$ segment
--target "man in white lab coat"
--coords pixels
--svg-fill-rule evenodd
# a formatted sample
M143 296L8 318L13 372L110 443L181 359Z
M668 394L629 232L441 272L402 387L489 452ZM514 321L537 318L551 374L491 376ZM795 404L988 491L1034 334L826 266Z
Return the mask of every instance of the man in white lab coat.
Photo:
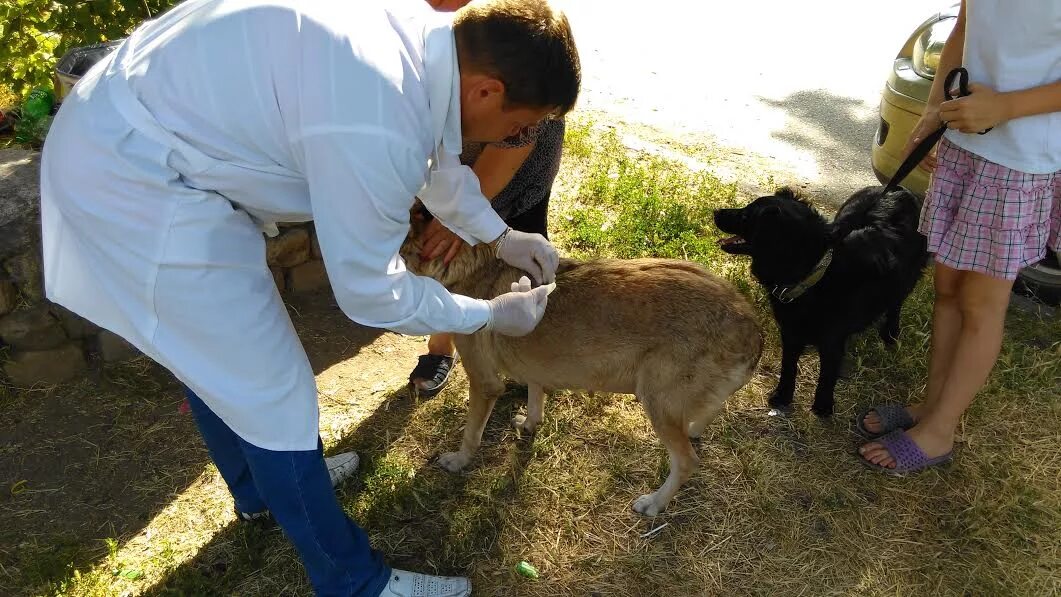
M566 18L541 0L480 0L449 16L435 13L421 0L190 0L136 30L116 52L87 74L64 103L51 128L42 160L42 216L46 287L50 299L120 335L173 372L186 385L196 422L244 520L271 514L297 548L316 592L322 595L466 595L470 589L467 579L431 577L389 569L336 501L318 437L318 409L314 375L266 266L262 231L275 233L275 223L314 220L325 265L339 306L357 323L413 334L444 332L470 333L488 327L501 334L526 335L539 321L547 304L544 286L484 301L450 294L435 281L409 274L398 255L415 195L448 227L470 243L492 242L500 259L525 270L538 282L550 282L559 260L544 237L509 231L479 190L475 176L457 160L463 141L495 142L573 106L581 83L578 59Z

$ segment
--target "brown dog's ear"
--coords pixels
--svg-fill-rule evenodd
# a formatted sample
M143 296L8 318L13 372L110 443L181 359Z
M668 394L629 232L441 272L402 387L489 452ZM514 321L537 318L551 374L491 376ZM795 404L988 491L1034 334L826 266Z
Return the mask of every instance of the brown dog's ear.
M410 233L409 235L411 239L418 239L421 235L426 227L428 219L426 210L420 201L416 199L410 209Z

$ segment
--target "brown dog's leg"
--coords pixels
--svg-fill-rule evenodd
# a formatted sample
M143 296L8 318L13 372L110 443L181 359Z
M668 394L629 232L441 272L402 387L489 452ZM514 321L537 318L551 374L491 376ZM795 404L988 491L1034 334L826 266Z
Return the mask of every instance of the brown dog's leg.
M654 493L643 495L634 502L633 509L642 515L655 516L663 511L680 488L690 477L698 465L698 458L688 439L688 423L669 413L656 411L660 407L651 405L643 398L642 400L656 433L667 449L670 459L670 470L667 479Z
M515 415L512 420L513 426L529 434L533 434L541 423L544 417L544 407L545 393L544 389L541 385L530 383L528 387L527 415Z
M712 398L712 401L704 407L702 411L689 423L688 432L688 437L694 439L700 438L708 424L714 419L721 409L727 396L719 398Z
M726 364L726 367L732 371L727 375L720 375L713 379L705 382L704 386L714 386L712 390L707 390L707 402L693 418L689 425L688 436L694 439L701 437L706 427L717 415L724 405L726 400L750 381L753 376L757 360L736 366ZM708 369L706 366L701 369Z
M439 458L438 462L442 467L451 472L457 472L464 468L469 463L481 444L482 435L500 392L486 392L475 384L471 384L469 395L468 412L461 447L457 452L443 453Z

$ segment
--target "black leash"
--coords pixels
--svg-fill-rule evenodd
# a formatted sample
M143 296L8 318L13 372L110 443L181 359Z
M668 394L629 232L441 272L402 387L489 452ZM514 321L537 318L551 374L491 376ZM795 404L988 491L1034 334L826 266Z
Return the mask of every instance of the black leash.
M885 187L884 194L896 189L901 183L936 145L948 128L945 122L941 127L929 135L917 145L903 162ZM963 66L950 71L945 79L944 92L945 98L949 101L959 97L965 97L971 94L968 87L969 79L969 73ZM958 96L953 95L952 90L956 79L958 83ZM991 130L990 128L978 134L985 134Z

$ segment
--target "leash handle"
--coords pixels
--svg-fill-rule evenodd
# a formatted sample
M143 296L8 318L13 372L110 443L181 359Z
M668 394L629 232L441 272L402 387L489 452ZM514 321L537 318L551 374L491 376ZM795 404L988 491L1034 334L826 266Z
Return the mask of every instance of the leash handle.
M945 80L944 91L945 97L948 101L971 95L969 88L969 71L963 67L959 67L949 72ZM957 79L958 85L958 95L954 96L951 91L954 87L955 79ZM983 135L991 131L994 127L989 127L988 129L978 132L979 135Z
M900 184L913 170L940 140L947 129L945 122L941 127L929 135L916 146L902 163L886 186L884 193L886 194L898 188ZM971 95L969 88L969 71L963 67L958 67L948 73L944 82L944 96L949 101L957 98ZM954 86L957 81L958 93L957 97L952 93ZM982 135L993 129L989 128L978 133Z
M947 101L953 100L959 97L965 97L971 94L968 87L969 81L969 72L963 67L958 67L949 72L945 79L944 88L944 95ZM958 95L954 96L952 92L956 78L958 82Z

